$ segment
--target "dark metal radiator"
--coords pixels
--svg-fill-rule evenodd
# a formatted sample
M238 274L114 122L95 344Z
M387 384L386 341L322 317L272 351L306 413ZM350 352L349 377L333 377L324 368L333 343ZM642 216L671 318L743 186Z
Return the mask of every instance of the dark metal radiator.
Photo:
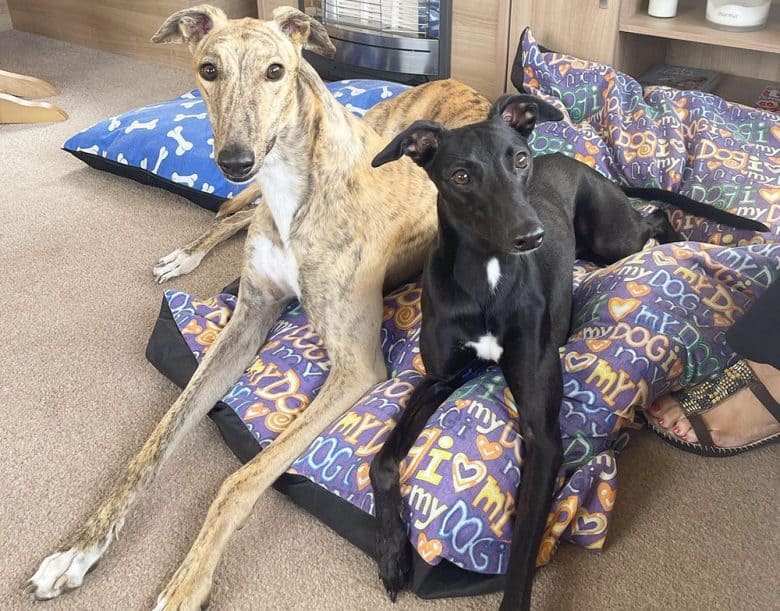
M451 0L299 0L300 9L323 23L336 47L336 55L332 60L307 52L306 57L326 80L353 78L375 78L414 84L450 76L451 22Z

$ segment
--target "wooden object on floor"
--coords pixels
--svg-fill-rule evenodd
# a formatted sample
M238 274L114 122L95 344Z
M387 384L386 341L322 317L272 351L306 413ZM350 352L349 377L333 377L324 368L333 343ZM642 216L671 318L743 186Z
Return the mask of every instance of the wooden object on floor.
M0 32L12 29L12 23L10 13L7 4L7 0L0 0Z
M36 123L62 121L67 120L69 116L63 110L56 106L47 102L31 101L21 99L9 94L0 93L0 124Z
M5 93L29 99L36 99L54 96L59 94L57 88L45 81L34 77L0 70L0 93Z

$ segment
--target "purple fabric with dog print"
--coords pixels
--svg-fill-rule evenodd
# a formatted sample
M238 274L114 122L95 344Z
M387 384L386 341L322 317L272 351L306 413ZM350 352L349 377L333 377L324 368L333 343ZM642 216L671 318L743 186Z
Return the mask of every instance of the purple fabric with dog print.
M663 186L770 224L773 234L737 232L674 211L672 221L692 242L651 247L603 269L580 261L574 271L574 321L571 339L561 350L565 389L560 418L565 457L538 562L546 564L561 539L598 551L604 544L617 491L615 453L626 441L625 429L633 424L636 411L676 387L692 385L723 370L736 359L724 340L724 332L780 273L780 192L776 160L780 128L771 114L729 104L711 95L658 88L643 96L639 84L607 67L540 50L529 33L523 39L525 86L565 110L572 121L539 125L531 144L537 153L561 151L591 165L614 180L637 186ZM444 558L465 569L485 573L505 573L523 451L515 422L523 416L523 406L515 406L498 367L484 365L437 410L402 466L402 490L411 541L423 559L434 565ZM370 390L349 412L332 424L290 468L365 511L374 511L368 468L423 370L418 348L420 313L418 284L408 284L386 297L381 341L391 379ZM223 400L235 411L262 448L268 445L313 399L328 373L327 353L299 305L293 305L279 321L253 365ZM203 301L182 292L166 291L166 298L180 331L199 360L230 317L236 298L225 294Z

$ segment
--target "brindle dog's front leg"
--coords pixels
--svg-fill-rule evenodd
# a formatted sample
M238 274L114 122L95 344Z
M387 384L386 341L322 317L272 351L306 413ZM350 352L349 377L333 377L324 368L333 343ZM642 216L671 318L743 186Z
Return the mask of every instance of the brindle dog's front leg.
M172 252L159 260L153 269L153 274L158 284L193 271L213 248L248 226L254 215L256 203L261 194L257 185L252 185L243 192L224 203L212 225L203 233L187 245ZM226 215L223 211L233 211Z
M338 296L325 293L321 297L322 303L330 303L329 320L323 320L317 315L325 312L310 303L309 317L322 336L330 358L331 370L323 387L309 407L269 446L225 481L210 508L201 530L188 555L159 597L155 611L198 610L207 603L215 568L230 537L247 519L258 498L321 433L332 422L351 407L374 385L388 378L379 345L379 332L381 320L381 288L375 287L368 292L359 292L346 299L342 294L339 309L331 306L338 301Z
M243 279L234 315L208 351L185 389L157 426L140 451L129 463L112 486L111 491L100 506L75 533L53 554L45 558L29 583L29 590L39 599L51 599L70 589L81 586L85 575L103 555L122 526L134 502L153 480L162 464L185 435L229 389L251 362L289 297L273 284L245 273Z

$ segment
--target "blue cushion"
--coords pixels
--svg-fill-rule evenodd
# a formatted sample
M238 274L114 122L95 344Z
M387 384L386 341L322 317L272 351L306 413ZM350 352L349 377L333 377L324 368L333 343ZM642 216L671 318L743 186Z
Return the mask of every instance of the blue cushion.
M220 172L213 159L213 134L204 103L197 89L172 100L139 108L101 121L74 135L64 143L63 148L94 167L175 192L208 209L216 210L223 201L241 191L247 185L238 185L227 180ZM393 82L370 80L345 80L327 84L328 88L338 100L359 117L376 103L395 96L407 87Z

